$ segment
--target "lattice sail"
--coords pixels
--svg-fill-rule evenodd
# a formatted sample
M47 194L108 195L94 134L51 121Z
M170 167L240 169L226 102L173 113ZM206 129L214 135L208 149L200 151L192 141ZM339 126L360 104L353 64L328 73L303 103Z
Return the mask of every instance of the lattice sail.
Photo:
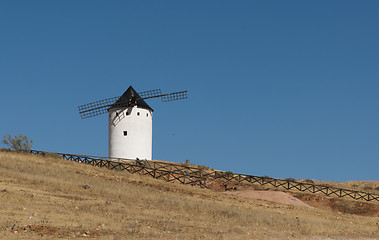
M187 96L187 91L180 91L182 92L178 92L167 94L165 94L160 96L163 102L173 101L178 100L185 99L189 96Z
M176 92L167 94L162 94L161 89L154 89L156 90L151 90L138 93L139 98L134 98L130 99L130 103L126 98L124 102L120 96L106 99L79 106L78 109L82 119L92 117L103 114L108 112L109 108L114 107L119 107L132 106L140 99L144 100L154 98L160 98L164 102L179 100L188 98L187 91Z
M109 107L116 102L119 98L120 97L112 97L114 98L110 98L94 102L88 104L82 105L78 107L79 111L80 114L82 119L91 117L103 114L108 112Z
M154 89L156 90L151 90L138 93L141 98L144 99L152 98L162 95L161 90L162 89Z

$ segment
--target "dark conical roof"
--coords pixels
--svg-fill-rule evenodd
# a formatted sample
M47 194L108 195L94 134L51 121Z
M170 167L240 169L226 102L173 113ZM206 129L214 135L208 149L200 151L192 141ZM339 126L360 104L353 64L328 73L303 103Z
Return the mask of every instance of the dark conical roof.
M153 110L139 95L134 89L131 85L123 94L110 108L115 108L124 107L135 106L153 111Z

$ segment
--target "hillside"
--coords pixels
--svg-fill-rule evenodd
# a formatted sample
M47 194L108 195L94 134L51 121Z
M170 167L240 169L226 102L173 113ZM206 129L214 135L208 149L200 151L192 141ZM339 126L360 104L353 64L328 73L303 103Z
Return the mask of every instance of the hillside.
M157 180L120 171L113 171L51 157L44 157L14 153L0 153L0 239L39 239L43 237L47 239L70 238L115 239L379 239L379 218L347 214L331 210L281 204L268 201L251 199L200 188Z

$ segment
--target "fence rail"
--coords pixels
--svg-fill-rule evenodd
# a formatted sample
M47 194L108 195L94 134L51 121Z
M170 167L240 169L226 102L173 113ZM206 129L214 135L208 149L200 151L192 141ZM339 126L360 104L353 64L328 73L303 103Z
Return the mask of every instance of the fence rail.
M253 184L269 185L278 188L283 188L287 190L294 190L304 192L317 193L321 193L328 196L349 197L358 200L374 201L379 202L379 195L358 191L334 187L283 179L278 179L267 177L263 177L219 171L215 170L205 170L200 167L194 167L183 164L177 164L146 160L134 160L93 156L61 153L54 153L59 155L64 159L87 164L99 167L104 167L111 170L125 170L131 173L136 173L171 182L178 182L184 184L196 185L202 187L207 187L207 183L212 180L220 180L226 183L231 182L235 182ZM46 152L31 149L30 153L37 155L45 155Z

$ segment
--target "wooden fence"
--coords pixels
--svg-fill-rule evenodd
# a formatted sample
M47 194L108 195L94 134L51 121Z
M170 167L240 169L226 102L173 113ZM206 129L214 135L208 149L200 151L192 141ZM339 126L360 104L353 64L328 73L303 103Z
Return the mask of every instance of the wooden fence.
M111 170L125 170L131 173L136 173L171 182L178 182L184 184L196 185L202 187L207 187L207 183L213 180L220 180L226 183L233 182L252 184L269 185L278 188L283 188L287 190L294 190L303 192L320 193L330 196L345 197L349 197L358 200L362 200L379 202L379 195L358 191L345 189L323 185L319 185L310 183L300 182L294 180L278 179L267 177L262 177L214 170L207 170L201 167L195 167L184 164L162 162L162 161L137 160L119 159L104 157L58 153L54 153L59 155L64 159L87 164L99 167L105 167ZM30 153L38 155L46 155L44 151L31 150Z

